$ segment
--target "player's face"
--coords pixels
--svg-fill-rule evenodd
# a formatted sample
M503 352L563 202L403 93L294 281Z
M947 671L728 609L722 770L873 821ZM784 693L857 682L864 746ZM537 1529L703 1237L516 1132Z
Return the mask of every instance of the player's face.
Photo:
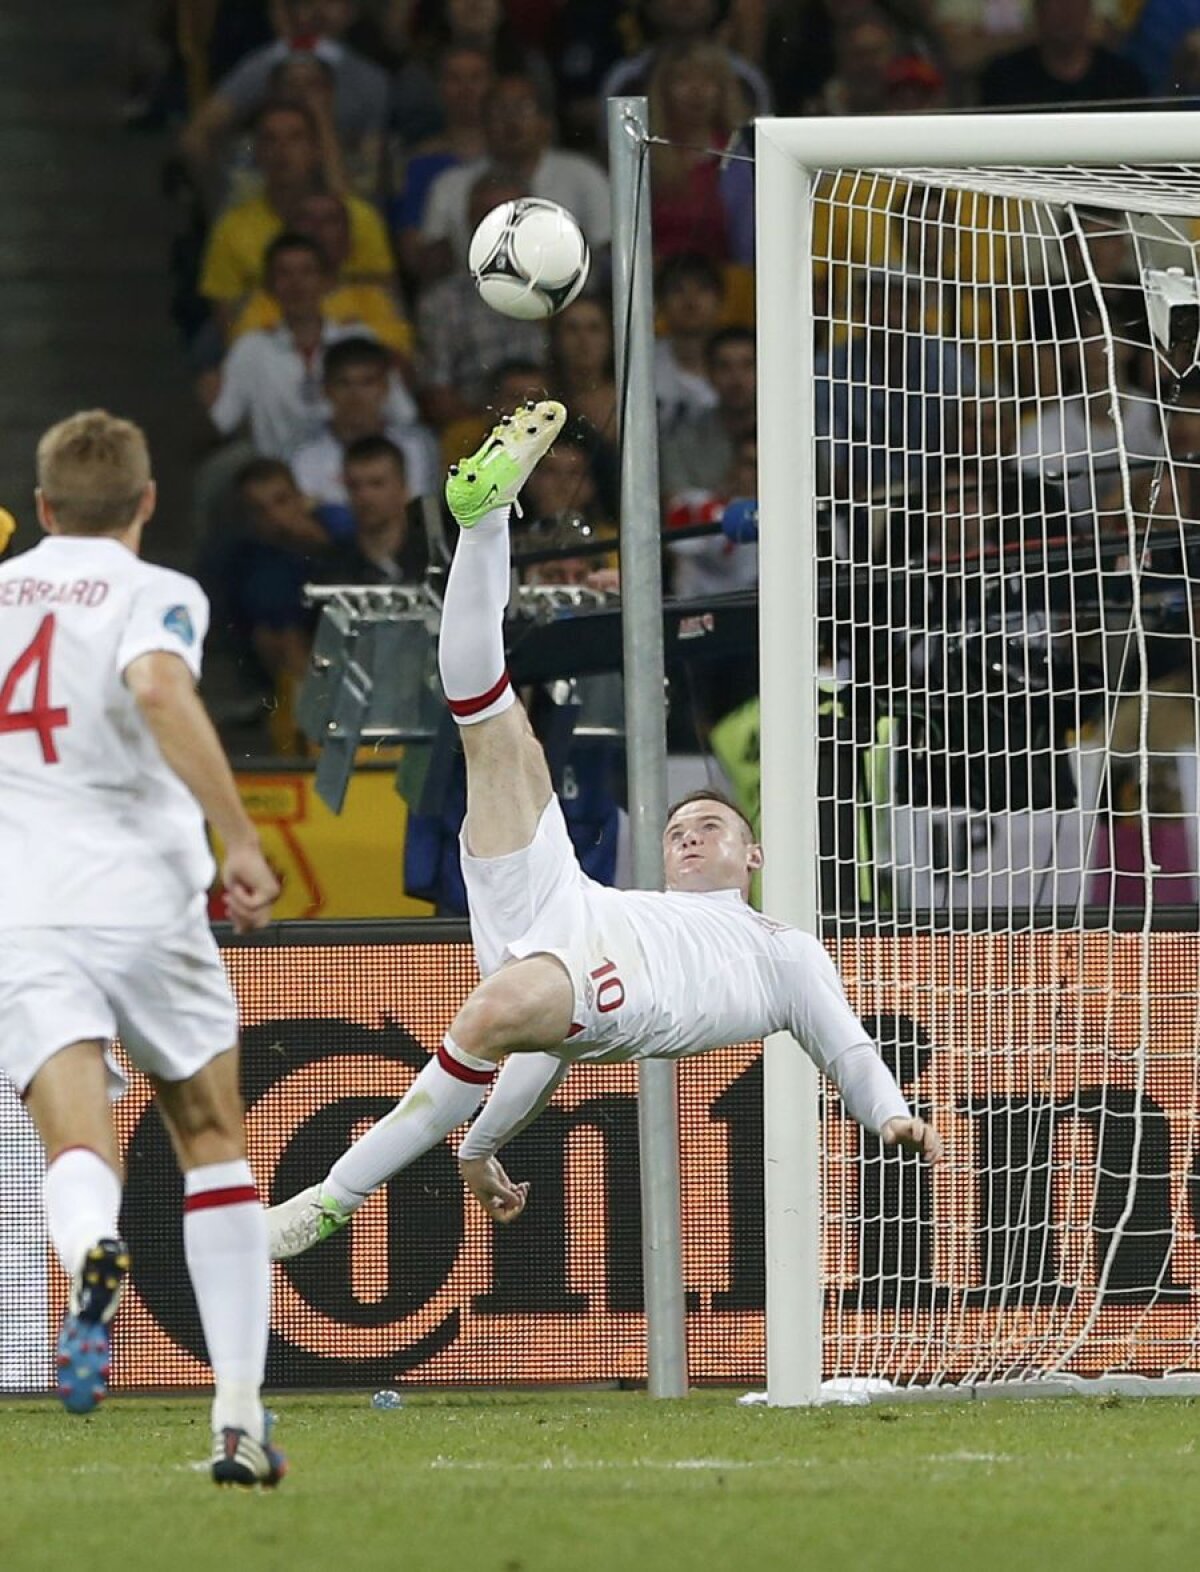
M761 865L761 851L750 839L739 815L724 804L709 799L685 803L670 819L663 836L665 880L667 889L691 892L703 892L726 889L748 890L751 873Z
M388 525L402 515L407 504L408 494L404 476L390 457L381 456L347 465L345 475L348 498L358 526L368 532Z

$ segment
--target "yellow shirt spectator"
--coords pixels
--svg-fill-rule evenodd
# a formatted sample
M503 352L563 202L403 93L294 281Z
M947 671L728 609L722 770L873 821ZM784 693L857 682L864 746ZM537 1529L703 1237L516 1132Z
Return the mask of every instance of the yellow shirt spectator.
M405 357L412 351L412 329L386 288L376 284L341 284L323 297L322 310L326 318L336 323L361 322L385 347ZM269 329L278 326L282 319L281 309L276 299L264 289L258 287L249 298L236 319L229 336L234 340L249 331Z
M262 282L262 262L266 247L284 228L284 220L262 194L227 210L215 225L207 247L200 280L200 293L215 302L234 303L250 295ZM344 198L350 230L350 250L342 273L345 278L379 280L391 276L394 264L386 230L379 213L367 202L351 195Z

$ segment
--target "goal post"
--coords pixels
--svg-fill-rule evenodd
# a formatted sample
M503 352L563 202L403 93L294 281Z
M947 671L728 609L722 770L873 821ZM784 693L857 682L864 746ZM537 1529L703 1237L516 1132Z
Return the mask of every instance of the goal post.
M853 1130L788 1037L767 1042L764 1067L768 1402L807 1405L831 1393L976 1392L1151 1379L1183 1384L1200 1363L1200 938L1197 934L1196 608L1200 608L1200 265L1200 115L1183 112L758 121L756 138L762 797L765 909L829 941L857 1013L868 1022L911 1099L943 1129L951 1155L937 1172L919 1171Z

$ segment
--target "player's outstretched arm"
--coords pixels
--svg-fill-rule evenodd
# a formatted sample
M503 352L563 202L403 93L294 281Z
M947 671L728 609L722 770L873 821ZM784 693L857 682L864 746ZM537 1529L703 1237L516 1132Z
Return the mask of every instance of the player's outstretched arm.
M530 1189L529 1181L513 1183L495 1156L459 1159L460 1170L464 1183L487 1214L495 1220L507 1223L515 1220L524 1209Z
M530 1189L529 1183L513 1184L494 1155L538 1116L569 1071L570 1063L546 1052L517 1052L509 1057L497 1078L486 1105L468 1131L459 1150L459 1166L463 1181L490 1217L506 1223L515 1219L524 1208Z
M885 1146L898 1145L916 1153L930 1163L942 1162L945 1154L942 1141L932 1126L918 1117L903 1118L893 1117L884 1122L880 1130L880 1137Z
M279 883L263 855L256 830L246 812L216 731L195 689L193 675L182 658L168 652L156 651L136 657L125 670L124 678L168 765L190 790L226 848L222 872L232 922L239 933L261 928L269 920L270 908L279 893Z

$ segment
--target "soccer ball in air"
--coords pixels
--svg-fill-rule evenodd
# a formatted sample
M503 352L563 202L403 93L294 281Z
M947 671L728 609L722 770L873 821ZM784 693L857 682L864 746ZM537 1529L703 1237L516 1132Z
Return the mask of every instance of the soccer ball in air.
M587 278L590 260L587 244L577 222L567 210L550 200L528 197L500 204L483 218L471 239L468 256L469 267L482 299L499 313L522 320L538 320L556 314L577 297Z

